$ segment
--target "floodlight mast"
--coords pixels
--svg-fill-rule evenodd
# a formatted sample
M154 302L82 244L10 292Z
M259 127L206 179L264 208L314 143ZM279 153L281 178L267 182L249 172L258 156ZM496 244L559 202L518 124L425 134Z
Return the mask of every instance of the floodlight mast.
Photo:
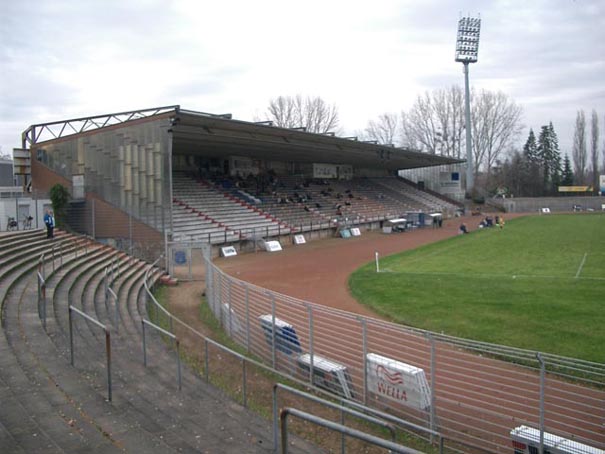
M480 18L463 17L459 19L456 47L456 52L455 61L463 63L464 67L465 83L465 118L466 140L467 169L466 176L466 190L467 196L470 196L474 186L474 173L473 164L470 107L469 68L469 63L476 63L478 59L478 52L481 22Z

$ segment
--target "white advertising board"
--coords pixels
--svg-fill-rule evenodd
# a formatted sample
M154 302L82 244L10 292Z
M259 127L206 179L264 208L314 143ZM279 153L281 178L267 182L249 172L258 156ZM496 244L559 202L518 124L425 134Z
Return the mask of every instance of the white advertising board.
M336 179L338 175L337 166L332 164L314 163L313 166L313 178L326 179Z
M298 234L294 236L294 243L298 245L307 243L306 242L306 240L303 234Z
M352 236L361 236L361 233L359 228L351 228L350 231Z
M282 250L281 244L277 241L266 241L265 244L264 242L266 251L271 252L283 251Z
M419 410L424 410L430 407L431 399L431 392L423 369L386 357L372 353L367 354L366 365L368 381L368 390L376 395Z
M221 247L221 252L223 257L228 257L235 256L238 254L233 246L229 246L227 247Z

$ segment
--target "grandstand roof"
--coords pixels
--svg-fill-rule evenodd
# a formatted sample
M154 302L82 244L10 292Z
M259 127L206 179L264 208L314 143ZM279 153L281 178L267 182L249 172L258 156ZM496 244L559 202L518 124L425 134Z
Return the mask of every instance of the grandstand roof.
M24 146L47 141L53 141L80 134L93 134L100 130L124 126L128 123L151 121L161 116L172 118L173 153L188 153L211 157L230 155L244 156L260 159L299 162L317 162L337 164L349 164L360 167L392 170L425 167L463 162L461 160L400 148L322 134L311 133L298 129L291 129L272 126L266 122L258 123L232 119L230 114L218 115L182 109L176 105L72 119L34 125L23 132Z

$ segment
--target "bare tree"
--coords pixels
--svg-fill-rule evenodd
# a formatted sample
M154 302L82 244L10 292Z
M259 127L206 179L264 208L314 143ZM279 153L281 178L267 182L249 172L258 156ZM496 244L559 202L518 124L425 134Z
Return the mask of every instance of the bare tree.
M581 110L577 112L574 135L572 155L574 167L574 173L577 184L584 184L585 182L587 158L586 141L586 124L584 111Z
M404 112L401 113L402 131L402 141L405 146L427 152L432 154L436 154L437 134L437 130L436 120L433 113L432 98L428 91L422 96L418 96L414 104L408 113Z
M453 86L444 90L439 90L434 93L435 102L434 105L439 127L438 135L439 139L440 154L457 158L461 158L461 150L462 138L465 128L465 122L463 104L464 101L463 92L460 86Z
M409 112L402 112L401 119L402 140L404 145L434 154L440 154L455 157L460 157L461 143L464 127L463 95L460 86L453 86L448 89L435 90L431 93L427 92L423 95L418 97Z
M591 119L591 154L592 174L592 178L593 192L598 195L599 192L599 176L598 149L599 133L598 116L596 110L593 109Z
M335 131L338 127L339 121L338 114L338 110L335 105L328 105L321 97L309 97L303 98L300 94L294 97L288 96L280 96L270 100L269 106L266 113L266 119L273 122L277 126L287 128L305 128L307 132L320 133L325 133Z
M482 90L478 95L474 93L472 105L472 147L474 158L474 165L476 175L483 166L487 176L486 180L488 183L492 167L505 150L510 148L522 130L521 120L522 108L502 92L493 92Z
M389 113L380 114L376 120L370 120L365 130L364 137L382 144L390 145L395 143L399 127L399 118L397 114Z

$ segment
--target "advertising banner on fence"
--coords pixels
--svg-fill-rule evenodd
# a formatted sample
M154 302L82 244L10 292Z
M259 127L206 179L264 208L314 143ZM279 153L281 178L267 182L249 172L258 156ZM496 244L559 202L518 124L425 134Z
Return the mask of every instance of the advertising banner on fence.
M558 186L558 192L591 192L593 187L589 186Z
M372 353L368 353L366 362L368 386L368 390L377 395L404 405L421 410L427 409L431 402L430 389L423 369L386 357Z

